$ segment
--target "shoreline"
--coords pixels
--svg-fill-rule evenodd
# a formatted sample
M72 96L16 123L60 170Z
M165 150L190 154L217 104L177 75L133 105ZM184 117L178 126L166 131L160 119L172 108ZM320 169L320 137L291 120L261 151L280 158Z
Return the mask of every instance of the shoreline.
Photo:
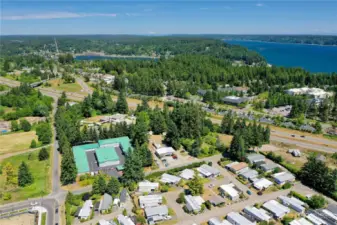
M256 42L267 43L284 44L302 45L316 46L327 47L337 47L337 45L330 45L314 44L298 43L289 42L285 42L269 41L254 40L248 39L222 39L224 42L229 41L243 41Z

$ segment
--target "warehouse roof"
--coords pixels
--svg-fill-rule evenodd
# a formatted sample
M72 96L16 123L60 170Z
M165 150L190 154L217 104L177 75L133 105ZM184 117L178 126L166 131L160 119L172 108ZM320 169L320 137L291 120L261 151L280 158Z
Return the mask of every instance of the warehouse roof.
M117 153L116 152L114 147L101 147L103 148L98 148L96 151L97 161L98 159L99 164L109 161L119 161L119 157Z
M100 140L99 139L98 144L102 147L106 145L120 144L123 152L126 153L128 153L130 148L131 150L132 148L132 146L131 146L129 137L125 136L116 138Z

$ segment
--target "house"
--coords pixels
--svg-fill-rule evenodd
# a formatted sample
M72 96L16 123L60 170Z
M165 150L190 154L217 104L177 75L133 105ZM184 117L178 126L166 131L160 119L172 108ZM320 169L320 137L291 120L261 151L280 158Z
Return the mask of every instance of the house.
M235 201L239 199L240 195L238 191L234 188L236 186L232 183L229 184L223 185L222 184L219 188L220 195L224 197L225 196L226 196L233 201Z
M231 96L227 96L223 98L222 97L222 101L225 103L233 105L239 105L248 101L250 99L243 97Z
M313 133L316 132L316 129L313 127L309 125L305 124L306 125L302 125L298 128L301 130Z
M320 154L316 156L316 160L318 161L325 162L326 161L326 157L324 155Z
M138 187L138 191L141 192L152 192L159 188L159 183L155 182L143 181L144 182L139 182Z
M172 156L175 152L175 150L171 147L161 147L163 148L159 148L155 150L156 155L160 158L167 156Z
M327 225L328 223L319 217L312 213L308 214L306 217L309 221L315 225Z
M246 156L248 157L246 157L250 164L255 164L259 162L263 162L265 161L265 157L264 155L253 153L255 154L250 154Z
M272 200L265 202L263 205L264 208L270 212L273 216L273 217L278 218L276 219L283 218L288 212L289 214L290 210L289 208L282 205L278 202L274 200Z
M322 212L322 213L332 221L334 221L334 223L337 223L337 216L333 213L330 211L326 209L324 209L320 211Z
M277 173L273 175L272 176L277 184L282 185L288 182L292 182L295 181L295 176L292 174L288 172L279 172L281 173Z
M337 216L337 205L335 204L329 204L327 208L328 210Z
M164 183L173 184L177 184L181 179L181 178L176 176L165 173L163 174L162 175L160 181Z
M251 169L247 169L249 170L243 172L238 175L242 177L245 179L250 179L250 180L255 178L260 174L255 170Z
M248 164L244 162L234 162L232 163L231 163L227 165L226 164L226 168L230 170L231 171L236 174L244 172L244 171L249 169Z
M222 199L220 196L214 195L216 196L213 196L209 198L209 202L214 206L218 206L224 203L223 197Z
M199 89L198 88L197 93L198 95L203 96L207 93L207 90Z
M185 198L186 204L186 208L191 212L199 212L201 210L201 206L204 202L204 200L199 196L186 195Z
M253 222L252 222L243 216L236 212L230 212L229 214L228 212L226 219L231 223L234 225L254 225L257 223Z
M162 206L150 207L145 208L145 215L147 219L149 224L153 224L159 221L165 220L165 219L169 218L168 215L168 207L165 205L160 205Z
M86 200L84 204L79 213L78 216L79 219L83 219L85 220L89 218L91 214L92 209L93 207L92 200Z
M264 118L260 118L259 121L260 123L273 124L274 124L274 121L272 119L263 117Z
M102 200L100 201L99 210L101 213L105 212L105 211L110 209L113 201L112 196L106 193L103 196Z
M221 220L216 217L214 217L208 220L208 225L233 225L227 220L219 221Z
M146 196L139 196L139 204L141 208L152 207L158 206L162 204L162 196L160 195L148 195Z
M286 206L288 206L296 211L300 213L304 213L305 211L305 206L304 208L305 203L293 197L290 198L286 196L280 196L278 197L282 203L283 204Z
M270 162L260 165L260 169L264 172L269 173L273 171L275 169L279 167L280 166L272 162Z
M289 225L311 225L313 224L304 218L299 218L301 219L297 219L290 222Z
M251 218L259 222L264 221L268 222L271 218L267 213L265 210L254 207L246 206L243 211Z
M98 225L116 225L116 223L112 221L108 221L104 219L100 219L98 223Z
M197 168L197 170L202 176L207 178L211 177L215 177L219 175L220 175L220 171L217 169L206 164L205 164L201 165L201 166Z
M121 191L119 199L120 207L125 207L125 205L129 197L127 190L125 188Z
M135 223L128 217L120 214L120 215L117 216L117 220L120 225L135 225Z
M294 128L292 129L296 128L296 125L294 123L290 122L285 122L281 123L281 126L288 128Z
M184 169L180 174L179 176L184 179L186 180L190 180L194 177L195 173L194 170L190 169Z
M253 182L254 189L255 187L257 190L261 190L266 189L272 185L273 185L273 183L267 179L266 178L263 178L259 179Z

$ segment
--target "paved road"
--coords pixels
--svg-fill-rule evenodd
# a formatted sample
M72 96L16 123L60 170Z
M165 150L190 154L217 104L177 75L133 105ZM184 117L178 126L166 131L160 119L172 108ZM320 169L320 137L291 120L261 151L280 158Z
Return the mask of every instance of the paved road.
M87 85L88 84L84 82L86 81L82 81L84 80L78 77L76 77L76 82L81 86L83 91L89 94L92 94L93 92L91 88Z

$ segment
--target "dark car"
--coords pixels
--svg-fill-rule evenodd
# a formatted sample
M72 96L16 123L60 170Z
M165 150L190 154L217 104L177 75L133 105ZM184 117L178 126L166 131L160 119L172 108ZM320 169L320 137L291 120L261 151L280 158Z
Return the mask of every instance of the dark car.
M56 208L55 211L56 215L58 212L58 208Z

